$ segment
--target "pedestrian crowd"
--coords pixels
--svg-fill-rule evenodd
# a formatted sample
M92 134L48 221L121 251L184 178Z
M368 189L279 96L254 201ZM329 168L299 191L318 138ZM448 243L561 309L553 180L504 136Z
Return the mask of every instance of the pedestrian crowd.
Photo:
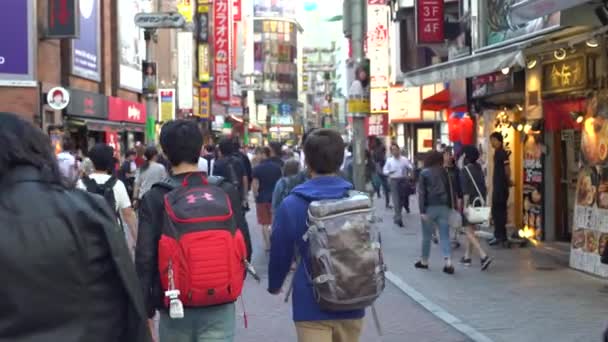
M453 228L462 229L467 241L462 265L471 266L473 250L479 254L482 271L493 261L480 244L474 232L485 214L487 189L477 147L465 146L456 157L451 149L433 151L426 156L423 169L418 171L396 143L386 146L379 138L371 139L364 154L364 194L353 192L354 165L352 149L335 130L317 129L305 134L299 149L286 148L276 141L260 147L244 147L231 137L221 138L217 144L204 145L204 137L195 121L175 120L162 125L158 147L138 145L119 159L112 147L99 143L83 154L68 137L63 142L63 152L56 154L45 133L12 114L0 113L0 218L4 232L0 250L0 263L8 273L0 292L5 299L0 307L11 314L0 317L0 340L21 341L149 341L172 342L234 341L236 304L247 276L259 279L251 264L252 248L249 225L245 217L252 194L264 249L268 258L268 293L291 295L296 333L300 342L359 341L364 314L385 287L379 233L370 220L374 197L383 198L386 209L393 210L394 225L404 229L403 211L410 212L410 197L417 193L423 234L420 260L415 263L416 269L428 269L431 243L438 235L446 274L456 272L452 260ZM496 228L495 245L506 241L506 202L510 188L509 159L502 146L502 135L492 135L496 167L493 180L492 215Z

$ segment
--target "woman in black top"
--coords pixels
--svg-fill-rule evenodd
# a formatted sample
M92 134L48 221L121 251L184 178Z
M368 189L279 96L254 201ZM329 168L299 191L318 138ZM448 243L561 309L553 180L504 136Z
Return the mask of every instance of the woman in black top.
M480 154L477 148L473 146L466 146L463 148L464 162L464 166L460 173L460 181L465 207L472 205L477 206L485 205L487 193L484 175L481 167L478 162ZM486 270L491 263L493 259L487 255L481 246L475 234L475 229L474 225L468 223L465 218L464 222L467 239L465 254L460 262L466 266L471 266L472 262L471 256L473 247L477 250L481 259L481 269Z

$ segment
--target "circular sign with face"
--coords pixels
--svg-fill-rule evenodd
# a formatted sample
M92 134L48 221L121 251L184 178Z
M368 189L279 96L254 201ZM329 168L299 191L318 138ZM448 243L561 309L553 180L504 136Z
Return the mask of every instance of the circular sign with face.
M50 90L47 94L47 103L52 109L57 110L61 110L65 109L68 105L70 100L70 94L65 88L61 87L55 87Z

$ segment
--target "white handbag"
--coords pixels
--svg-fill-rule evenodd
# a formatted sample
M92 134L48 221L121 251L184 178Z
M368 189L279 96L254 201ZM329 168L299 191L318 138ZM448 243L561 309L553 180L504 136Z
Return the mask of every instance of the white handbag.
M473 200L472 204L467 206L464 210L464 214L468 222L472 224L479 224L487 222L490 220L491 212L491 208L486 206L483 197L479 188L468 167L464 167L469 176L479 196ZM479 203L482 206L474 206Z

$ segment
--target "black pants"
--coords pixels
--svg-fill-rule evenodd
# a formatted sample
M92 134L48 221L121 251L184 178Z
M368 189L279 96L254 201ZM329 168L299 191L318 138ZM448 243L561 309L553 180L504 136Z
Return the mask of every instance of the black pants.
M493 200L492 205L492 216L494 224L495 231L494 232L494 236L496 240L503 241L507 239L507 233L506 229L507 219L507 205L506 201L499 201Z

